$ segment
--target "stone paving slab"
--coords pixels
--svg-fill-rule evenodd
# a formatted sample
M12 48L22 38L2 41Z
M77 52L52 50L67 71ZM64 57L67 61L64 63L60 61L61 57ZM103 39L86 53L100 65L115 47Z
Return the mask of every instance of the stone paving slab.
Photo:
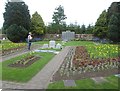
M92 81L96 81L94 82L96 83L99 84L97 83L107 82L107 80L103 77L95 77L90 79L94 80Z
M72 87L70 86L75 87L76 85L76 84L74 80L64 80L63 83L64 81L64 86L68 87Z
M21 89L25 84L22 83L18 83L6 81L0 81L2 84L2 89Z

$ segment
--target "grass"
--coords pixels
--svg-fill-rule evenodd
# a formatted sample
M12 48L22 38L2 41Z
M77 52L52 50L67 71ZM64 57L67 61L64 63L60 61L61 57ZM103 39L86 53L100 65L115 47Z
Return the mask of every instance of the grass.
M88 46L92 45L96 45L91 41L70 41L66 43L65 46L85 46L90 45Z
M43 48L45 49L40 48L40 50L50 50L61 51L61 49L49 48Z
M25 54L21 56L16 57L9 60L7 60L3 62L0 63L0 68L2 65L2 73L1 72L0 74L2 74L2 81L3 80L9 81L20 82L26 82L28 81L36 74L51 60L53 58L54 54L50 53L32 53L32 55L37 55L41 57L41 59L37 61L30 66L26 68L16 68L8 67L8 65L16 61L26 57L27 55L31 55L27 53L28 54Z
M120 79L120 78L113 76L109 76L105 78L105 79L109 80L107 82L99 83L100 84L95 83L92 79L86 78L87 79L76 80L75 82L77 86L75 87L66 87L64 86L64 82L62 81L60 81L49 84L48 89L118 89L118 79Z
M49 41L40 41L36 42L32 42L35 44L40 44L41 45L45 44L49 44ZM60 43L62 42L60 41L55 41L57 43L55 44Z

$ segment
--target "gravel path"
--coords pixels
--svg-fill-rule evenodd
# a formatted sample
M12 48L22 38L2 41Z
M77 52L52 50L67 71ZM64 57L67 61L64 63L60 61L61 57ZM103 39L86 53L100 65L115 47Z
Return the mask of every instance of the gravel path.
M27 83L22 84L9 82L4 82L3 80L2 84L4 89L8 89L6 88L11 89L46 89L48 85L49 84L51 79L52 79L52 77L54 74L59 68L68 52L70 47L66 47L58 54L47 64L45 66L40 72L37 73L39 74L37 74Z

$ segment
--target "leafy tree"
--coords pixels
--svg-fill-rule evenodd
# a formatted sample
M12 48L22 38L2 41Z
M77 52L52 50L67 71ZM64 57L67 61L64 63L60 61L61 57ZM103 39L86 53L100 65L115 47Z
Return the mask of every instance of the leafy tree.
M66 31L67 30L67 26L66 22L62 22L62 24L60 26L60 30L62 31Z
M51 23L47 26L47 30L46 33L52 34L59 33L56 31L58 28L58 27L55 23Z
M86 30L86 28L84 24L81 26L81 33L84 34Z
M88 34L92 34L93 32L93 25L92 27L89 23L89 25L86 29L85 33Z
M75 25L71 23L71 24L68 25L67 30L73 31L74 33L75 29Z
M42 17L37 13L39 12L35 12L32 16L31 21L31 32L32 32L37 36L41 35L39 34L44 34L45 32L45 27Z
M56 10L53 15L52 20L53 18L53 24L54 22L57 28L58 33L62 32L60 30L60 24L62 24L63 20L65 20L67 18L65 14L64 15L64 10L63 6L60 5L60 6L55 9Z
M81 33L81 30L79 25L73 24L72 23L67 26L67 30L69 30L75 32L77 34Z
M107 36L108 29L107 28L107 19L106 21L107 17L106 18L107 14L106 10L104 10L97 20L96 24L95 25L94 32L93 30L94 36L96 36L102 39L102 38L106 38Z
M3 14L4 18L4 25L3 23L4 30L8 29L9 27L10 26L14 24L19 25L17 26L22 26L23 27L29 31L30 27L30 16L29 12L28 7L24 2L8 2L7 4L6 2L5 13Z
M7 36L9 40L13 42L17 42L24 41L24 40L26 37L28 33L28 32L24 27L16 25L17 24L14 24L10 26L7 30Z

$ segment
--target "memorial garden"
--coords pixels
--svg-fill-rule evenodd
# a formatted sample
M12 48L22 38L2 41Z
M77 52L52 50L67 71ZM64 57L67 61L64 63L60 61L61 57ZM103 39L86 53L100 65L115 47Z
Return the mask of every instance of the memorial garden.
M33 14L30 19L29 11L27 5L23 2L8 2L5 9L5 13L3 15L5 20L3 25L3 29L1 30L4 35L0 40L1 44L0 45L0 56L2 60L0 62L0 77L0 81L2 84L2 89L108 89L119 90L119 83L120 75L119 71L120 65L119 66L120 60L120 55L119 50L120 52L119 44L120 42L118 33L119 35L120 26L119 28L120 21L117 21L117 18L120 19L119 14L115 7L120 7L118 3L120 2L116 2L112 3L110 7L108 8L108 12L104 11L102 13L96 22L94 26L90 25L87 28L84 24L80 26L74 25L70 25L64 24L63 20L67 18L64 14L64 8L60 5L55 11L52 18L53 22L46 26L43 21L41 16L39 15L37 11ZM16 13L12 15L8 10L12 10L16 12L16 9L22 11L23 16L15 16L21 19L20 22L16 21L15 17L10 17L17 14ZM28 48L29 42L27 37L30 32L32 37L30 41L31 45L29 50ZM19 7L15 8L17 4ZM23 20L21 18L24 16ZM116 15L112 14L115 13Z

